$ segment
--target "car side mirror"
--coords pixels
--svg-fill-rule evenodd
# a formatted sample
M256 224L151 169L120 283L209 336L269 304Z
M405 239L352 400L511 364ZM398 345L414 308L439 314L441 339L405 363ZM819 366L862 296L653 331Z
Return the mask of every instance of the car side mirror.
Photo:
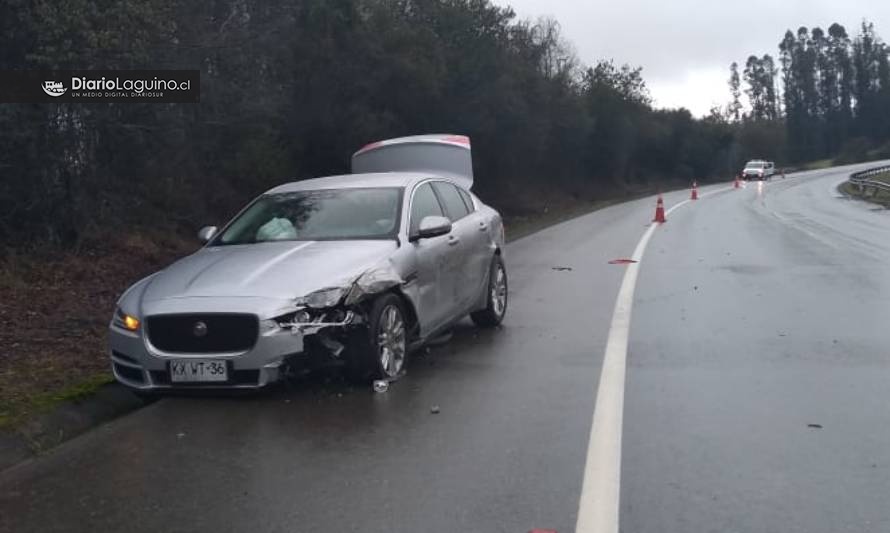
M452 231L452 223L448 218L441 216L427 216L422 219L417 232L411 239L413 241L445 235Z
M216 235L218 230L217 226L207 226L200 229L197 234L199 241L203 244L207 243Z

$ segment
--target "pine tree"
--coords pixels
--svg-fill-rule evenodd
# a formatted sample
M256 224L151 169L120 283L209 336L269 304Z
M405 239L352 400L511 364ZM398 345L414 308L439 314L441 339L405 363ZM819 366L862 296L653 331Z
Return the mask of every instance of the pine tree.
M740 100L741 96L741 82L737 62L733 62L730 66L730 72L731 74L728 82L732 99L728 107L728 114L734 122L739 122L741 119L742 105Z
M760 60L761 83L763 87L764 97L765 115L768 120L775 120L779 118L780 108L777 87L777 69L773 57L766 53Z

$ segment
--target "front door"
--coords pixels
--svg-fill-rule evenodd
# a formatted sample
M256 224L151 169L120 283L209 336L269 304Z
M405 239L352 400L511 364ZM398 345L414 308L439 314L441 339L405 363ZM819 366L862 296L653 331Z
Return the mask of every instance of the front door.
M409 246L413 247L417 269L416 273L417 293L417 311L421 336L426 336L449 320L454 305L453 301L457 286L458 264L459 259L455 251L455 237L453 233L436 237L413 240ZM409 225L409 235L415 235L423 218L429 216L445 216L445 213L430 183L423 183L416 188L411 198Z

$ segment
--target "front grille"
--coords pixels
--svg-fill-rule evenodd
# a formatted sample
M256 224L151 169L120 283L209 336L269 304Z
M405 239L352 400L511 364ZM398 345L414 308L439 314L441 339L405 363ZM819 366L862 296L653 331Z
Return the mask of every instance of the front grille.
M259 329L258 319L255 315L239 314L180 314L178 315L159 315L146 318L147 335L152 345L161 351L173 353L229 353L246 351L253 347L257 340Z

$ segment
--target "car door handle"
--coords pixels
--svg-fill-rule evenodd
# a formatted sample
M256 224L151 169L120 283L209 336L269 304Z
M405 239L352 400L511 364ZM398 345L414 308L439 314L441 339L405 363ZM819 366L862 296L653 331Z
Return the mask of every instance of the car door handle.
M450 236L448 240L449 247L450 246L454 246L460 243L460 239L454 236Z
M488 225L484 222L480 222L479 225L479 230L481 231L485 231L488 229Z

